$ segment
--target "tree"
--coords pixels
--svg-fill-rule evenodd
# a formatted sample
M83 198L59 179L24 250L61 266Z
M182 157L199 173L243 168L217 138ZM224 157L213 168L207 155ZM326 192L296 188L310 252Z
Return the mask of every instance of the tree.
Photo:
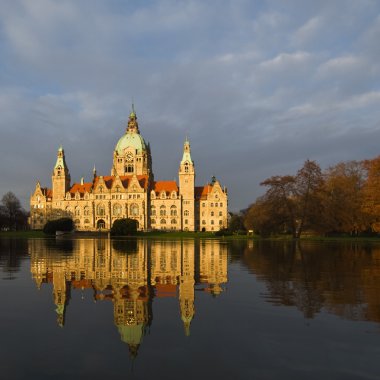
M245 231L244 220L244 218L242 214L233 214L229 222L228 230L232 232L234 232Z
M17 229L26 224L26 217L27 219L26 213L22 208L19 199L15 195L15 194L11 192L7 192L2 198L1 202L0 213L1 216L0 219L2 222L2 226L11 230Z
M73 230L74 228L74 224L72 219L70 218L62 218L54 220L48 221L45 225L43 229L43 232L47 234L56 234L57 231L69 232Z
M296 223L297 213L295 194L296 196L296 181L294 176L287 175L285 176L274 176L262 182L261 184L268 187L265 197L261 199L258 205L263 222L268 216L271 220L264 223L268 226L268 223L273 226L276 231L283 231L281 232L289 231L295 238L296 234ZM269 215L264 217L263 213L267 213L269 210Z
M295 178L295 189L297 208L297 220L296 237L300 237L302 233L305 229L310 229L319 230L323 225L323 204L322 199L323 185L324 183L321 169L319 165L314 161L307 160L297 174Z
M368 221L371 227L374 232L380 232L380 156L370 160L366 161L364 164L368 172L368 176L366 181L363 187L363 200L362 209L364 213L368 216Z
M360 232L368 229L368 218L362 207L363 199L363 189L366 179L366 171L364 162L351 161L349 162L342 162L328 169L325 174L324 193L324 221L327 233L348 233L352 235L356 235Z
M137 231L138 222L136 220L128 218L121 218L123 219L119 219L115 220L110 231L112 236L129 236L135 234Z

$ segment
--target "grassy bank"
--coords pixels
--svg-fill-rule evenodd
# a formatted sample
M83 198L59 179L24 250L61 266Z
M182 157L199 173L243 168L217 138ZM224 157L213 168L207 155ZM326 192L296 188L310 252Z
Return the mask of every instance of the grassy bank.
M290 235L283 235L267 237L263 238L259 236L236 235L226 236L217 236L210 232L183 232L179 231L173 232L154 231L150 232L138 232L132 237L158 239L208 239L231 240L246 240L273 241L294 241L293 237ZM375 237L357 236L359 237L341 236L328 237L320 236L304 236L299 239L299 241L332 242L376 242L380 243L380 237L374 236ZM40 231L0 231L0 238L51 238L52 236L47 235ZM108 237L108 232L76 232L76 233L65 236L65 238L87 238ZM116 236L112 238L125 238L125 236L121 237Z
M47 236L41 231L37 231L29 230L27 231L1 231L0 234L0 238L6 237L11 238L43 238Z

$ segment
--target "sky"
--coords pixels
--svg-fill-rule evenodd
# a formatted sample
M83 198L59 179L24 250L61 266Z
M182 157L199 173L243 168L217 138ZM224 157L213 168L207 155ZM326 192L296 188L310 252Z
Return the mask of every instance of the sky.
M72 182L79 182L82 176L89 182L94 164L99 175L110 175L114 146L124 133L133 100L142 136L151 144L155 180L176 180L185 137L189 138L196 170L196 185L205 185L213 175L228 189L230 211L244 209L266 190L259 183L273 175L295 174L307 159L318 161L323 169L342 161L372 158L380 155L380 0L256 0L123 1L119 0L1 0L0 8L0 195L13 190L26 208L37 180L44 186L51 186L51 176L59 145L63 144Z

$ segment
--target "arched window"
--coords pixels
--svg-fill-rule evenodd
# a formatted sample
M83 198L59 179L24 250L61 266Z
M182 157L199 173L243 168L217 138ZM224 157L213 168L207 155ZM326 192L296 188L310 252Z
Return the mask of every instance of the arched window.
M120 216L122 212L122 208L120 204L114 204L113 207L113 215L116 216Z
M173 216L177 216L177 207L174 205L172 205L170 209L170 215Z
M161 207L160 205L160 216L166 216L166 208L163 204Z
M84 215L87 216L89 215L89 207L87 206L85 206L84 211Z
M176 219L171 219L171 224L176 224Z
M189 211L187 210L184 211L184 216L189 216Z
M100 216L104 216L105 214L105 208L103 204L99 204L97 207L97 215Z
M166 224L166 220L165 219L161 219L160 223L162 224Z
M80 215L80 208L78 205L75 209L75 215L78 216Z
M90 223L89 219L85 219L84 222L85 224L89 224Z
M189 171L189 165L187 161L185 164L185 173L188 173Z
M129 173L133 173L134 171L134 169L133 164L127 164L126 168L125 169L126 172Z
M136 216L139 215L139 209L138 205L134 203L134 205L133 203L130 207L130 213L132 216Z
M155 219L151 219L151 224L155 224L156 223Z
M156 210L155 206L151 206L151 216L155 216L156 214Z

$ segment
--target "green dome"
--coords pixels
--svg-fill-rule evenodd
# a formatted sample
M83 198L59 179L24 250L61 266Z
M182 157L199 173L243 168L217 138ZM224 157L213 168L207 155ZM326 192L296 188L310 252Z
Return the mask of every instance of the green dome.
M132 147L137 150L137 153L142 153L145 149L146 151L146 146L145 142L143 138L140 134L127 132L126 134L121 137L116 145L115 150L119 153L117 154L122 154L124 149L129 148L127 147Z

